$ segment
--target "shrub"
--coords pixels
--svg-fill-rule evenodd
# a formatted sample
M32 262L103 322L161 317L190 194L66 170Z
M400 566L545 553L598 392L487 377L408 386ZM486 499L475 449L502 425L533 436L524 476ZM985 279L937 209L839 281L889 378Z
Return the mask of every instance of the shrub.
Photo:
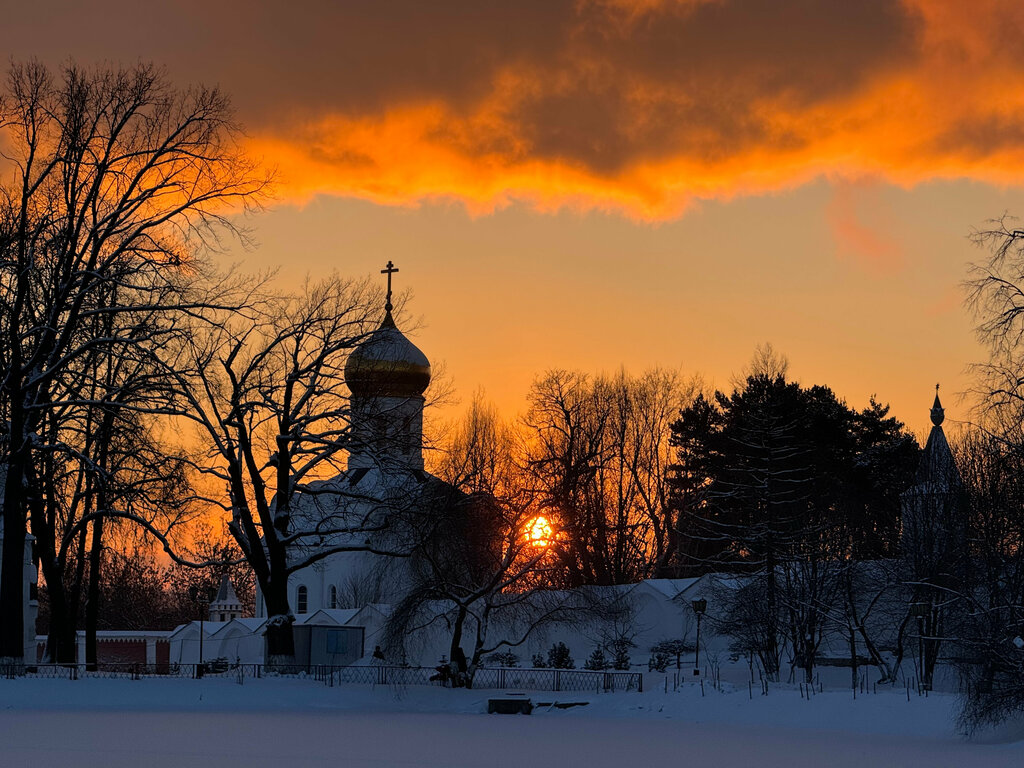
M594 650L589 658L584 664L584 669L594 671L605 671L609 666L602 647L598 646Z
M514 653L510 651L498 652L491 654L485 658L486 663L493 666L514 668L519 666L519 657Z
M560 642L551 647L548 652L547 661L547 666L557 669L575 669L575 664L568 648L564 643Z

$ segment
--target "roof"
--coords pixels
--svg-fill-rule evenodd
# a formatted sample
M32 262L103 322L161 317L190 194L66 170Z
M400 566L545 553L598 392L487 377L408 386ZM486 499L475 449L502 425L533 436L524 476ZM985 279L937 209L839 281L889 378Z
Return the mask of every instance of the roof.
M233 628L237 626L243 628L247 633L258 634L268 620L264 618L239 618L224 623L224 625L213 634L215 635L226 634Z
M177 635L182 634L190 628L194 627L198 630L201 623L204 636L209 637L221 629L229 622L210 621L201 621L196 620L179 626L169 633L168 638L172 639Z
M360 611L360 609L320 609L311 614L298 616L295 623L299 625L334 625L343 626L349 623Z
M225 574L222 578L216 598L210 605L211 610L216 606L225 605L229 605L236 606L241 604L233 588L230 578Z
M660 593L671 600L698 581L694 576L690 578L683 578L671 579L667 578L659 579L648 579L641 582L636 586L646 586Z

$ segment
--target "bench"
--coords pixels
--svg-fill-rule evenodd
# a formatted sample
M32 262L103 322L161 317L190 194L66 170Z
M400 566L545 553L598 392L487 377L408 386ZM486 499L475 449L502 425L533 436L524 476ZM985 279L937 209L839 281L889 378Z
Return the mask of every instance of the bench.
M526 698L524 694L513 694L498 698L492 698L488 700L488 714L498 713L499 714L531 714L533 709L533 705L530 699Z

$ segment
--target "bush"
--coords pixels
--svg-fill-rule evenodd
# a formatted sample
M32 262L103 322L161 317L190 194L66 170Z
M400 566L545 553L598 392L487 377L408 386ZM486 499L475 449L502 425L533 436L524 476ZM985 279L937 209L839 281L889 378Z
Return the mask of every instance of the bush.
M484 659L488 665L500 667L514 668L519 666L519 657L514 653L510 651L498 652L491 654Z
M612 665L615 670L625 671L631 669L631 660L629 652L631 648L635 647L635 643L626 638L620 638L612 643L613 657L613 661Z
M668 665L674 660L677 669L681 669L681 658L683 654L694 651L695 647L688 644L684 639L667 639L661 641L651 648L652 656L649 662L649 668L664 672ZM657 657L657 664L661 664L664 656L664 666L651 665Z
M531 661L533 668L546 668L547 665L544 658L540 653L535 653L532 657Z
M668 654L662 651L656 650L658 646L655 646L648 661L648 667L649 671L665 672L673 659Z
M604 671L610 666L605 656L603 648L599 647L595 648L592 654L584 664L584 669L594 671Z
M547 661L547 666L556 669L575 669L575 664L568 648L564 643L560 642L551 647L548 652Z

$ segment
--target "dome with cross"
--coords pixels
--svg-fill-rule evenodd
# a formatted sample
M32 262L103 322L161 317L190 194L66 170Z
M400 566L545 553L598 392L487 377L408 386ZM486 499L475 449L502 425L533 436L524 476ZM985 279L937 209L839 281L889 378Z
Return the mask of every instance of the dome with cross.
M424 353L397 328L392 315L391 290L391 275L399 270L389 261L382 273L388 275L388 286L384 321L350 356L345 367L346 382L354 397L404 398L421 396L430 383L431 373L430 363Z

